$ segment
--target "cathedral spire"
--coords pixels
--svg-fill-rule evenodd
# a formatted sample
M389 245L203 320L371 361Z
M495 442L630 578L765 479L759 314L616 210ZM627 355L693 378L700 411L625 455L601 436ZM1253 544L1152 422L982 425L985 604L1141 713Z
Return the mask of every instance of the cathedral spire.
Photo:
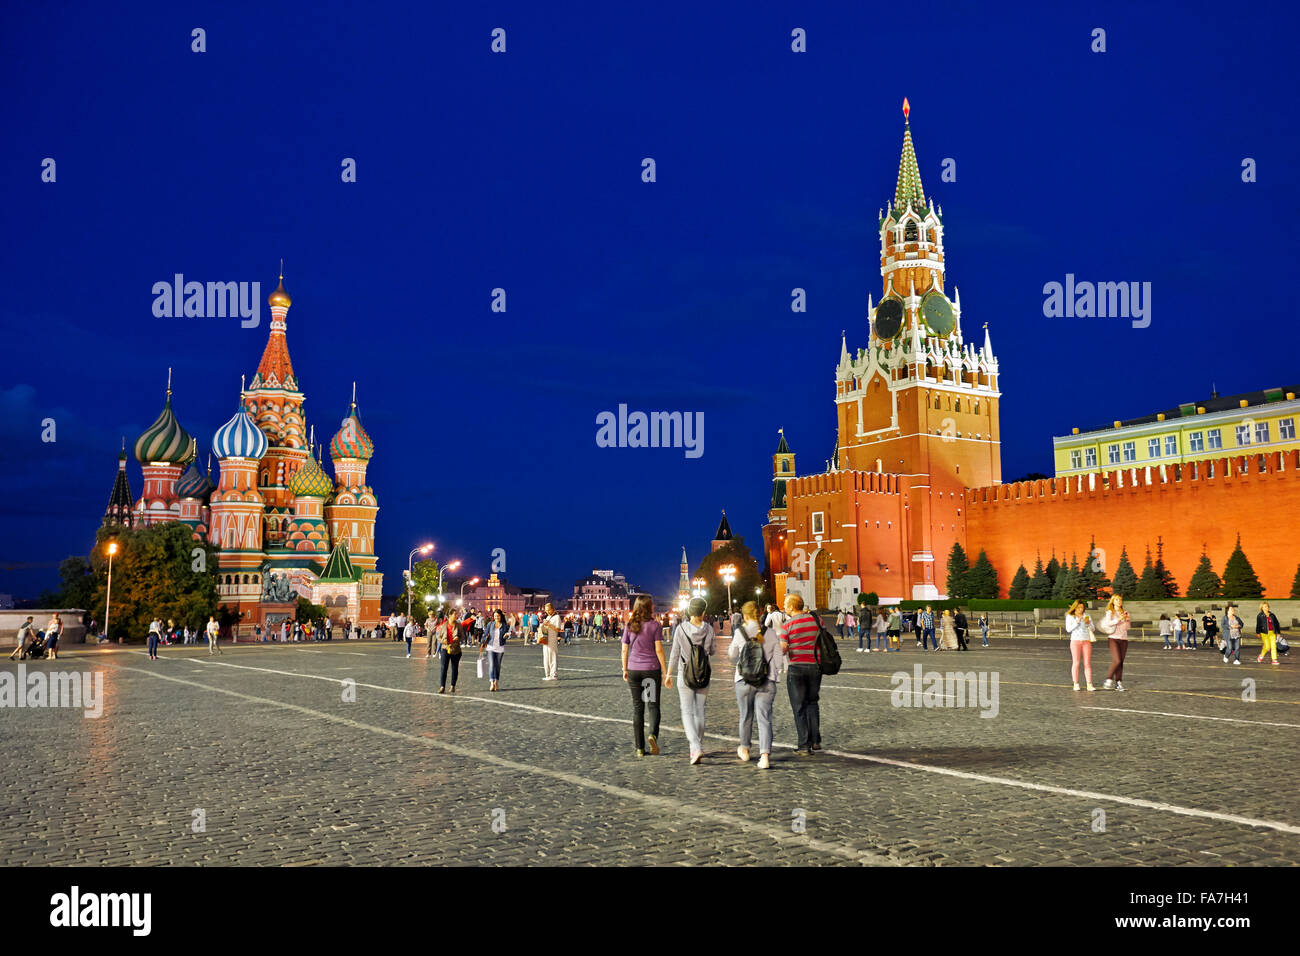
M926 211L926 203L912 140L908 118L910 111L910 105L905 97L903 109L905 117L905 131L897 184L893 205L903 211L909 206L920 212Z

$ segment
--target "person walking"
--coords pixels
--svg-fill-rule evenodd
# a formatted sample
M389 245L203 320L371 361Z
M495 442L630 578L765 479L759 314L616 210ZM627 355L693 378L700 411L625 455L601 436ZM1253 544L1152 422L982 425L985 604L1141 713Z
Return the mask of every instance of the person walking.
M1171 619L1172 632L1175 640L1175 649L1187 649L1184 640L1184 623L1181 614L1176 612Z
M781 649L786 661L786 681L798 738L797 756L808 757L821 748L819 697L821 681L821 670L817 663L816 644L820 627L814 615L806 610L803 599L799 594L787 594L785 607L788 619L781 633Z
M1202 618L1202 632L1206 643L1217 648L1222 655L1224 647L1217 620L1212 612L1207 611Z
M728 651L728 659L735 665L734 686L739 712L739 729L740 745L737 749L737 755L742 762L749 762L753 723L756 715L758 724L759 752L758 769L769 769L774 735L773 713L782 658L778 633L775 629L763 630L758 621L758 609L755 602L749 601L742 606L742 624L733 636ZM739 666L742 653L752 644L756 644L761 652L763 669L761 675L743 675Z
M714 650L714 627L703 618L707 605L703 598L695 598L689 603L687 611L689 620L678 625L675 631L664 686L672 689L674 673L681 673L681 681L677 688L683 725L690 747L690 764L699 764L702 757L702 745L705 729L705 712L708 684L697 688L688 685L685 674L685 668L694 647L702 647L707 657L712 657Z
M447 675L450 668L451 674L450 693L455 693L462 653L461 641L462 629L452 613L440 612L432 640L437 639L440 662L439 694L447 693Z
M215 653L222 653L219 644L219 626L214 615L210 615L209 620L206 626L206 634L209 646L210 656Z
M29 615L23 623L19 626L16 637L16 646L9 659L26 660L28 653L28 649L34 640L35 632L33 617Z
M48 658L52 660L57 659L57 650L60 638L64 629L64 624L58 612L53 612L51 620L47 624L45 632L45 646Z
M836 624L838 631L838 635L841 642L844 638L845 634L846 615L844 610L840 609L837 615Z
M654 617L652 596L642 594L637 597L629 620L624 629L621 640L622 675L632 697L634 746L637 758L644 757L647 750L652 755L658 755L660 751L657 740L660 730L661 709L660 704L663 675L666 668L662 627ZM645 722L649 717L649 733L647 737Z
M1260 605L1256 623L1256 634L1261 638L1261 652L1256 662L1262 663L1267 655L1271 653L1273 665L1279 665L1277 643L1281 629L1277 616L1271 612L1269 603L1265 602Z
M1189 647L1194 650L1199 650L1197 634L1197 623L1194 614L1189 613L1187 617L1186 626L1187 637Z
M969 628L968 619L962 610L958 608L953 618L953 625L958 645L960 651L968 651L968 641L967 637Z
M1239 615L1235 604L1229 604L1222 621L1222 630L1225 646L1223 660L1225 664L1230 663L1240 666L1240 652L1244 623Z
M945 609L942 613L940 625L940 632L942 636L942 643L937 645L940 649L950 650L959 648L956 633L954 619L951 610Z
M923 612L918 615L918 622L920 626L922 638L920 645L924 649L938 650L938 644L935 638L935 620L932 607L927 605Z
M876 637L876 652L887 652L889 648L889 620L883 608L878 608L873 626ZM868 653L870 650L870 636L868 642Z
M564 628L564 623L552 603L548 602L544 608L545 616L540 629L538 640L543 646L542 651L544 675L543 680L548 681L558 680L558 647Z
M1123 596L1116 594L1110 599L1098 629L1107 636L1111 662L1103 688L1121 691L1125 689L1122 682L1124 662L1129 645L1129 638L1128 634L1131 623L1130 614L1123 608Z
M766 605L767 611L763 623L764 630L776 628L778 631L783 628L786 621L785 614L770 603Z
M491 618L485 629L480 648L487 654L489 668L490 692L498 692L501 667L507 641L514 629L502 610L498 608L492 612Z
M408 660L411 656L413 641L415 636L416 628L414 620L408 619L402 631L403 637L406 644L406 657Z
M1089 693L1095 691L1092 681L1091 664L1091 652L1092 644L1095 640L1091 618L1086 612L1083 600L1076 600L1071 605L1065 617L1065 630L1069 634L1072 665L1073 690L1079 691L1079 668L1081 659Z
M1162 613L1159 620L1159 632L1164 642L1161 650L1167 650L1171 648L1170 638L1173 632L1173 627L1167 614Z
M990 646L988 638L989 630L989 623L986 614L981 613L978 623L982 633L982 646L986 647Z
M151 660L157 660L157 651L161 638L162 624L160 619L155 618L151 622L149 628L147 641L148 655Z

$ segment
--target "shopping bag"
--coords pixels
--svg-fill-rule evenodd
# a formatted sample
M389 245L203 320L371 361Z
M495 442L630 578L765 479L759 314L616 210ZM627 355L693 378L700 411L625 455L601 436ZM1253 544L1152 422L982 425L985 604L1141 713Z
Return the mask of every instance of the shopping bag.
M482 655L477 658L477 678L482 680L485 676L486 669L485 666L485 659Z

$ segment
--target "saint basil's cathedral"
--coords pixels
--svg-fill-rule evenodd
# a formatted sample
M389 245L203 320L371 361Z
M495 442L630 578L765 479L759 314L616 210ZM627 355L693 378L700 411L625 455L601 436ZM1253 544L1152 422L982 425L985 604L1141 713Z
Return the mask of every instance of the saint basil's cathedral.
M249 633L254 625L272 627L293 616L299 596L326 607L331 619L370 626L378 622L382 580L375 551L377 497L365 478L374 447L358 416L355 397L329 445L334 479L325 472L303 412L304 399L286 345L287 314L292 302L281 283L268 299L272 318L269 338L251 383L242 388L237 410L213 435L211 452L219 462L219 480L211 479L211 455L206 472L199 471L196 440L180 425L173 410L170 372L164 408L156 420L136 441L132 450L142 469L144 490L132 504L123 449L104 524L143 528L177 520L190 526L196 539L209 541L217 550L219 604L238 614L240 634Z

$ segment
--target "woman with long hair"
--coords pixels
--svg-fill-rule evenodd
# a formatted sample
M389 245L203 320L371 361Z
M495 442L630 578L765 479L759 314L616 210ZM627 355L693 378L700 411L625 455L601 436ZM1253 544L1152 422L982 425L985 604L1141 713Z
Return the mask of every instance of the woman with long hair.
M1079 692L1079 666L1082 659L1087 688L1090 693L1096 690L1092 682L1091 663L1091 646L1095 638L1093 634L1093 625L1082 600L1075 600L1071 605L1065 617L1065 629L1069 636L1072 662L1072 671L1073 689Z
M749 601L742 606L743 623L734 634L728 650L729 661L736 663L734 685L740 717L738 757L743 762L749 762L754 718L757 714L760 758L757 767L761 769L769 769L774 734L773 711L781 662L780 642L775 629L769 629L765 635L758 621L758 609L755 602ZM758 665L757 654L761 652L763 668L761 676L743 676L739 665L741 654L752 642L754 654L746 658Z
M1280 624L1276 615L1271 612L1269 603L1265 602L1260 604L1260 609L1257 616L1256 631L1261 641L1261 652L1256 662L1262 663L1267 655L1271 653L1273 665L1279 665L1277 646L1277 642L1280 631Z
M621 639L622 675L632 696L634 740L637 758L643 757L648 747L650 754L659 755L658 738L660 726L660 700L662 676L666 666L664 653L662 627L655 618L651 595L638 595ZM645 732L645 720L647 708L649 713L650 731L647 739Z
M454 694L458 677L458 673L462 652L460 641L460 632L454 614L440 612L432 639L439 641L440 673L440 685L438 694L446 693L446 679L449 666L451 670L451 693Z
M480 646L488 656L490 685L489 690L493 692L498 691L501 665L506 643L513 629L502 610L498 608L492 612L490 623L486 627Z
M959 646L956 634L954 617L950 609L945 609L942 614L940 625L940 642L935 645L940 649L955 650Z
M1109 601L1099 628L1107 637L1111 658L1111 665L1102 687L1121 691L1125 689L1122 683L1123 668L1128 646L1128 633L1131 622L1129 613L1123 608L1123 595L1115 594Z
M1240 651L1244 622L1238 614L1235 604L1228 604L1222 623L1222 634L1225 646L1223 659L1225 663L1240 665Z

